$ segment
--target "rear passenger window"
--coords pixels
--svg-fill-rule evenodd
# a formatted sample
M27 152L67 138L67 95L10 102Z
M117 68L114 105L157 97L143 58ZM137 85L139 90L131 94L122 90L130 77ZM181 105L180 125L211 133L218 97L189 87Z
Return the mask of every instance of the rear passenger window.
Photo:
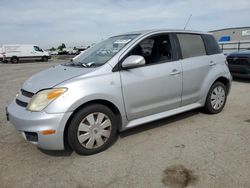
M179 41L181 49L183 59L184 58L188 58L193 57L206 55L206 51L203 40L201 36L196 34L177 34L177 37Z

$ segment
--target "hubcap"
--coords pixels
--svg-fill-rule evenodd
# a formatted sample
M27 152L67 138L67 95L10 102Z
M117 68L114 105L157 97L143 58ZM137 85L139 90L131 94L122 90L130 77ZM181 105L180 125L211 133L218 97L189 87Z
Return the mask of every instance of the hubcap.
M84 147L88 149L92 149L97 148L101 146L107 141L110 136L112 128L110 118L109 120L108 116L103 113L99 112L95 112L86 116L80 123L78 129L77 135L79 143Z
M219 86L215 87L212 93L210 101L211 103L212 108L216 110L218 110L224 105L225 99L225 92L224 88L220 87L222 86Z

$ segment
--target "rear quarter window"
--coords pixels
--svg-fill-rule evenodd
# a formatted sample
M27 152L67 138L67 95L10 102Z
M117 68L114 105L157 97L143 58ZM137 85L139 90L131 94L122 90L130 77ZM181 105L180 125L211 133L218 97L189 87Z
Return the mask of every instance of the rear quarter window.
M193 57L202 56L206 55L206 49L202 38L201 35L195 34L177 34L177 37L179 41L182 55L183 58L188 58Z
M203 37L205 44L208 56L209 55L217 54L221 53L221 51L218 44L213 35L203 35Z

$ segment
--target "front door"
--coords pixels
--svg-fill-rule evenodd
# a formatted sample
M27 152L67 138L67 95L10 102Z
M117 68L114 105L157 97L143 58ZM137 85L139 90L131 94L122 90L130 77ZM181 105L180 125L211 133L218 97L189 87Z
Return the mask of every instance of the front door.
M131 120L150 115L162 112L176 108L180 107L181 103L182 81L182 68L180 62L177 60L175 60L171 41L169 35L165 34L145 39L136 46L128 55L140 55L144 57L146 61L146 65L139 67L120 71L122 86L123 95L127 117L128 120Z

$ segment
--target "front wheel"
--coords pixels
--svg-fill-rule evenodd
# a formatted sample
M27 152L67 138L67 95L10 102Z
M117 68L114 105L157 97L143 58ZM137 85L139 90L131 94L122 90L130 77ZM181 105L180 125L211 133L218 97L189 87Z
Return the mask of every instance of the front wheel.
M117 121L115 116L113 112L107 107L103 105L97 104L92 104L94 105L86 106L76 113L69 126L68 133L68 140L69 144L72 148L74 150L79 154L84 155L89 155L97 153L102 151L108 148L114 141L117 134Z
M47 56L43 56L42 59L42 61L47 62L48 61L48 57Z
M226 88L224 84L220 82L215 82L211 87L208 93L205 105L205 109L208 113L213 114L214 114L218 113L222 111L225 105L227 99L227 95Z

